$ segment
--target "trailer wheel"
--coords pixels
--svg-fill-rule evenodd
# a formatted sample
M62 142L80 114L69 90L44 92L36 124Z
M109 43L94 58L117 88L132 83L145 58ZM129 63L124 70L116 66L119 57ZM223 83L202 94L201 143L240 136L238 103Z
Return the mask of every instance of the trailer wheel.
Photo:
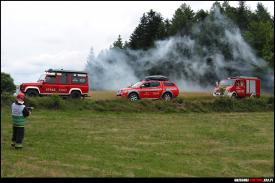
M27 95L27 96L31 97L35 97L39 95L38 91L34 89L28 89L26 93Z
M128 98L132 101L134 101L138 100L138 95L135 93L131 93Z

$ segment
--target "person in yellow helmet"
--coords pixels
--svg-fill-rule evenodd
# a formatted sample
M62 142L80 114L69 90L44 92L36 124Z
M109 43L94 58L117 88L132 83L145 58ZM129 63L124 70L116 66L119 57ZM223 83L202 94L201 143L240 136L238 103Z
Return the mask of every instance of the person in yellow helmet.
M16 148L14 149L22 149L23 147L22 142L23 144L24 134L24 129L26 121L26 117L30 115L30 111L28 109L24 104L25 94L23 93L19 93L16 97L16 101L11 105L12 119L13 128L12 129L13 133L12 134L12 142L11 146L14 147Z

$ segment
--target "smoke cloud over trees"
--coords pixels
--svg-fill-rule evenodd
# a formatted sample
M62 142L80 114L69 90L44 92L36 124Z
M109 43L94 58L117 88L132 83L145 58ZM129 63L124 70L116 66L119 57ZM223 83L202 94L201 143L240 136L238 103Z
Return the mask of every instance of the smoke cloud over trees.
M163 75L168 76L171 80L176 82L183 91L207 90L212 89L216 81L232 76L240 76L240 75L261 77L263 90L274 91L274 18L271 18L263 6L259 3L256 12L252 12L246 8L244 2L240 2L239 8L230 7L225 1L222 5L216 2L209 12L202 10L195 12L190 7L185 4L181 5L176 11L172 20L164 20L160 14L151 10L142 16L139 24L134 31L128 41L123 42L120 35L110 49L101 51L96 57L92 49L88 58L86 69L90 76L90 86L94 89L107 89L116 90L122 87L125 87L142 79L148 75ZM255 35L258 28L257 26L261 26L260 34Z

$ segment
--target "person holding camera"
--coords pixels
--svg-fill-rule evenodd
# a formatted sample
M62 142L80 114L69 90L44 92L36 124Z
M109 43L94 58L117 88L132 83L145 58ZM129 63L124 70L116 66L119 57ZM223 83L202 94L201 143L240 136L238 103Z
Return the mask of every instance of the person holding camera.
M14 149L22 149L23 147L22 142L23 144L24 134L24 128L26 120L26 117L30 115L31 112L30 111L24 104L25 94L23 93L19 93L16 97L16 101L11 105L12 115L12 122L13 126L12 131L13 131L12 136L12 141L11 146L14 147L16 148Z

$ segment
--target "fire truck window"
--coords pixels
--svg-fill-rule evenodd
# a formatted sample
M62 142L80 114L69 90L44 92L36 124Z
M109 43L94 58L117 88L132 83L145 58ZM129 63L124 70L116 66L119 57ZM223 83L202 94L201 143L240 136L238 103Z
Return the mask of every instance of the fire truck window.
M151 82L150 85L151 87L155 87L160 86L160 82Z
M242 79L240 82L240 86L244 86L244 81Z
M67 84L67 74L66 73L62 73L61 78L61 80L60 80L62 84Z
M236 86L239 86L239 81L236 81Z
M50 83L55 83L56 81L56 76L46 76L45 81L45 82Z
M72 81L74 83L81 83L79 84L83 83L86 83L86 78L85 77L73 76Z

